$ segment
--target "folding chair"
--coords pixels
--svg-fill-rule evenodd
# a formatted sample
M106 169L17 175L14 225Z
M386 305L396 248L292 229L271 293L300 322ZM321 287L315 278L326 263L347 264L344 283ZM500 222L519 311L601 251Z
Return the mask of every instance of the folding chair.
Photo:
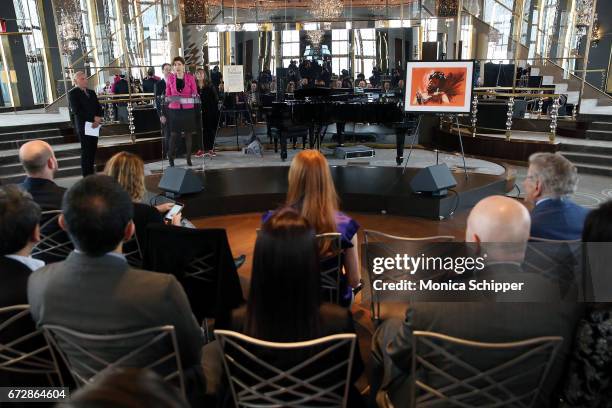
M356 345L356 334L338 334L304 342L280 343L259 340L236 332L215 329L215 335L222 351L225 370L228 377L235 406L242 407L346 407L351 379L352 363ZM284 355L289 356L302 356L289 367L279 362L279 357Z
M165 273L173 274L182 285L187 295L193 312L198 321L202 323L208 337L207 318L215 318L215 325L221 320L226 321L231 315L231 311L244 303L240 282L227 237L226 231L222 229L192 229L167 225L150 224L147 228L147 241L145 252L144 269Z
M411 395L412 406L418 408L442 406L471 407L475 408L484 407L490 408L505 407L525 408L534 407L542 385L548 374L563 340L560 336L539 337L520 341L501 343L486 343L467 340L427 331L414 331L412 340ZM500 352L508 353L509 357L498 363L490 363L490 358L482 358L478 367L473 356L480 353L498 356ZM486 366L482 367L482 361L487 361Z
M60 209L41 212L41 220L44 220L40 227L41 235L41 239L34 247L32 251L32 257L43 260L47 263L62 261L67 257L74 248L68 234L59 227L58 220L62 212Z
M55 375L59 381L59 385L63 386L63 380L57 363L43 334L42 330L36 329L30 315L30 306L25 304L0 308L0 371L31 375L43 375L47 377L50 385L58 384L53 380Z
M373 286L374 280L378 279L379 275L374 274L370 265L373 264L373 253L375 248L378 255L385 253L394 258L403 243L426 244L449 242L453 242L456 237L444 235L423 237L405 237L392 235L373 230L366 230L364 232L364 252L366 273L369 281L370 303L372 318L376 324L381 321L381 304L379 295ZM401 280L402 276L397 276L390 273L384 275L387 281L397 281Z
M143 257L141 249L137 235L135 231L131 239L123 243L123 253L129 265L136 268L142 268L143 264Z
M186 398L184 374L180 358L178 344L173 326L169 325L149 328L127 333L113 334L94 334L81 332L57 325L43 325L42 328L48 341L61 356L78 386L93 382L101 372L116 368L131 367L151 369L161 375L165 381L172 383L178 382L178 387Z
M316 235L316 240L319 248L326 248L326 252L320 259L321 288L322 292L322 301L338 304L340 303L341 282L340 278L343 272L342 265L342 260L341 233L324 233Z

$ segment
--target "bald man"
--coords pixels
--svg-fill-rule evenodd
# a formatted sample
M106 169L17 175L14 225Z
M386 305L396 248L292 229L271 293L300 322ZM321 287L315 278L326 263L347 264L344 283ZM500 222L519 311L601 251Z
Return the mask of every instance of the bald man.
M81 145L81 165L83 177L95 173L95 157L98 141L98 137L85 135L84 127L86 122L91 122L94 128L100 126L102 121L103 111L101 106L94 91L88 88L88 80L85 72L79 71L74 75L74 82L75 86L68 94L69 105L74 117L74 128Z
M480 301L460 302L416 302L410 305L403 321L396 318L388 319L381 324L374 334L372 344L372 395L379 402L387 401L398 407L410 406L411 373L413 332L417 330L434 332L469 340L496 343L517 341L543 336L560 336L564 339L546 380L543 384L534 406L549 407L556 398L555 390L560 380L580 313L579 307L571 303L548 302L537 303L517 302L502 303L503 299L494 295ZM484 198L472 210L468 218L466 233L466 240L491 257L487 259L487 267L466 279L505 281L509 278L531 282L529 275L522 271L521 264L525 251L525 245L529 237L530 217L524 206L512 199L500 196ZM500 350L494 353L460 348L455 352L450 344L448 351L474 367L491 368L501 365L517 356L516 352ZM533 360L528 359L495 375L498 382L502 382L522 372L531 372ZM525 395L538 387L538 377L528 377L523 382L507 383L517 395ZM455 365L446 358L440 355L428 357L428 361L445 371ZM434 388L441 388L449 383L440 375L432 375L424 381ZM469 405L484 406L492 402L481 394L474 394ZM492 389L489 394L503 398L503 391ZM461 378L467 373L464 369L452 373ZM447 391L452 395L466 390ZM513 249L508 251L508 242ZM489 263L490 258L495 262Z
M20 162L26 173L26 177L20 186L24 190L30 193L36 203L40 206L42 211L55 210L61 209L62 200L65 190L54 182L54 176L58 168L58 162L54 154L52 147L46 142L38 140L28 142L21 146L19 153Z

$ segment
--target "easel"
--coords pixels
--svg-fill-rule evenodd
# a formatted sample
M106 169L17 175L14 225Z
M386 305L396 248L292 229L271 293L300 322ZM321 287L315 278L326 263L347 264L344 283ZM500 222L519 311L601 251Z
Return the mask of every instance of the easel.
M440 117L445 116L454 116L457 129L457 134L459 139L459 143L461 151L461 155L463 163L463 167L466 180L469 178L468 175L463 144L460 130L459 119L458 121L459 114L449 115L443 114L439 114ZM408 155L405 161L404 167L401 174L404 174L406 170L408 162L414 147L415 142L418 138L420 127L422 115L419 115L417 125L414 132L410 137L410 147ZM452 132L452 123L451 125L451 134Z

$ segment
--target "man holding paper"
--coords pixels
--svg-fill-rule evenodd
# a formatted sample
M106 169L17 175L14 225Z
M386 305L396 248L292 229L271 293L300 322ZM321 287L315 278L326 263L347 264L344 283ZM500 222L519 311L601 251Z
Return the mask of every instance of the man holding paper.
M81 145L81 161L82 175L85 176L95 173L95 156L97 148L99 133L103 115L102 108L94 91L88 88L88 80L84 72L80 71L75 74L74 79L75 87L68 93L68 97L70 108L74 116L74 128Z

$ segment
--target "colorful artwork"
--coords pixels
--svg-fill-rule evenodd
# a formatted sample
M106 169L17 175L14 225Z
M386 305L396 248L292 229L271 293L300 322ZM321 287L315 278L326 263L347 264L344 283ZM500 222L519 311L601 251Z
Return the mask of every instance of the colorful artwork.
M441 61L439 62L408 62L407 67L405 111L413 112L458 113L470 113L473 82L474 61Z

